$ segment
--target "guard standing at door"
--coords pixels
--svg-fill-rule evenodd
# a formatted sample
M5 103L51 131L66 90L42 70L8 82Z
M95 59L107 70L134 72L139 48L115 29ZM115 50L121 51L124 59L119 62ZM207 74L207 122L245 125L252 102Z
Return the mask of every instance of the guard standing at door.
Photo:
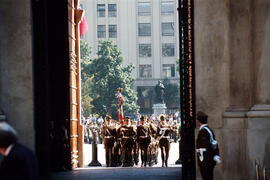
M170 148L170 132L172 131L172 127L167 124L165 119L164 115L161 115L160 118L160 123L157 129L157 134L159 141L159 146L161 150L162 166L163 168L165 162L165 166L168 167L168 160Z
M145 124L145 118L146 117L142 116L140 118L140 124L137 128L137 140L141 153L141 162L142 162L141 166L144 167L142 166L146 167L147 163L148 155L147 157L149 145L151 140L151 135L149 126Z
M124 124L121 128L122 138L122 151L124 155L123 166L124 167L126 167L133 166L132 157L132 152L134 144L134 138L136 134L136 132L134 128L131 124L130 119L127 115L124 120Z
M105 119L105 125L103 127L102 131L102 135L104 142L104 146L106 154L105 156L106 160L106 165L107 167L111 167L112 166L113 148L115 140L116 134L116 129L114 125L112 124L111 123L111 118L108 114Z
M196 152L197 150L197 156L198 160L197 161L200 169L201 175L203 180L213 180L213 171L216 164L217 163L221 163L221 160L219 155L219 151L218 144L215 138L214 132L208 127L207 123L208 117L205 113L201 112L198 112L197 115L198 125L199 123L200 128L197 139L197 144L196 142L197 147Z

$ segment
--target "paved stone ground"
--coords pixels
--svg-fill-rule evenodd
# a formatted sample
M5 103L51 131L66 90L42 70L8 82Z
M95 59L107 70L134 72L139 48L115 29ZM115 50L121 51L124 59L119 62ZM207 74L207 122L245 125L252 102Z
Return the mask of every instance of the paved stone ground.
M179 180L181 179L180 174L181 176L181 168L180 166L178 167L167 167L169 168L154 167L148 168L150 167L144 168L109 168L90 168L78 169L68 172L62 172L53 174L52 177L53 180Z
M101 144L98 145L98 159L102 166L103 167L91 167L91 168L87 166L91 161L92 148L90 144L84 144L84 168L79 168L75 170L68 172L63 172L55 173L51 176L53 180L180 180L181 170L181 165L175 165L175 161L179 158L179 147L178 143L171 143L171 147L170 156L168 162L169 168L161 168L161 162L160 151L159 153L158 164L152 167L141 168L140 166L130 167L124 168L120 167L106 168L105 165L105 151L103 145Z
M169 167L172 166L174 166L176 161L178 160L179 156L179 144L177 143L171 143L170 155L169 156L168 163ZM92 159L92 145L90 144L84 144L84 167L86 168L91 161ZM103 144L98 144L98 160L105 168L105 150ZM153 167L161 167L161 154L159 149L158 158L158 164ZM139 165L141 164L139 161ZM140 160L140 157L139 158Z

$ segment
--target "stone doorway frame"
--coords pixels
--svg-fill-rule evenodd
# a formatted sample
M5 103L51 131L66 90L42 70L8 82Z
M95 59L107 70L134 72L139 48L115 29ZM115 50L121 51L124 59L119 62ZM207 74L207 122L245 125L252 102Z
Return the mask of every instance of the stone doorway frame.
M81 138L80 115L80 98L79 65L78 26L82 13L78 8L78 0L65 0L61 1L49 0L31 0L32 9L33 49L34 90L34 108L36 143L36 152L39 162L40 172L43 177L50 177L50 172L55 171L70 170L80 165L82 154ZM195 179L195 141L194 137L195 119L195 101L194 36L193 0L179 0L179 19L180 49L181 59L180 63L181 105L182 130L181 157L183 165L183 178Z

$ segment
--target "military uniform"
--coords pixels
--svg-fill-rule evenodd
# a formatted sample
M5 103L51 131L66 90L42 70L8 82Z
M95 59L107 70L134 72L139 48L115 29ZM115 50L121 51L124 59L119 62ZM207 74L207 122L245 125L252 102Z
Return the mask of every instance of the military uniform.
M151 139L150 133L150 129L148 125L141 125L137 127L137 140L139 147L141 150L141 157L142 165L146 166L147 162L147 159L148 149Z
M139 159L139 148L138 141L136 141L137 137L137 132L134 138L135 139L133 147L133 158L135 165L138 165ZM134 125L134 130L137 131L137 127L134 123L133 127Z
M158 142L156 138L157 138L157 128L155 124L154 123L150 123L150 127L151 139L150 146L148 152L149 150L149 166L153 166L151 165L156 164L158 163Z
M197 161L201 172L202 178L204 180L213 180L213 173L214 167L216 164L215 158L218 158L217 162L218 161L220 160L219 157L219 149L217 143L215 139L215 136L213 132L207 125L208 124L205 124L200 127L200 130L198 134L197 141L196 146L197 144Z
M116 137L113 149L113 161L112 159L113 165L111 166L120 166L122 165L121 152L122 147L121 143L122 139L122 135L120 129L120 127L118 127L116 131Z
M136 132L133 126L123 125L120 130L122 135L122 152L124 156L123 163L123 165L124 167L133 166L132 158L132 154L134 143L134 138L136 134Z
M168 161L170 146L170 134L172 130L171 126L165 125L160 125L157 129L157 133L159 141L159 146L161 150L162 166L163 167L164 167L164 163L165 161L165 166L168 167Z
M113 150L116 134L116 130L115 126L112 125L108 126L104 125L102 131L102 135L104 143L104 147L106 152L106 166L108 167L112 166L112 162Z

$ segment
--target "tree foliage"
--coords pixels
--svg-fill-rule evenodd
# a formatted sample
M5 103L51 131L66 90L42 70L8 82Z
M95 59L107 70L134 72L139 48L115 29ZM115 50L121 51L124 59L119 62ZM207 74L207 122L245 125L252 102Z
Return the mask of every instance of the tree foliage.
M91 76L87 75L90 73L86 71L88 70L87 66L91 63L90 55L91 53L91 49L90 44L82 40L80 42L80 51L81 69L81 84L82 102L82 114L86 117L91 113L92 105L91 103L92 99L90 96L91 92L91 86L92 82L91 80Z
M179 74L180 72L180 60L179 56L176 60L176 70Z
M82 40L80 40L80 52L81 68L81 74L82 82L86 82L90 77L88 76L89 72L87 72L88 68L86 67L90 64L91 60L90 56L91 54L91 48L90 44Z
M100 49L98 52L98 57L94 59L86 66L85 70L88 74L87 73L87 77L92 77L91 81L91 91L90 95L92 99L92 113L98 114L103 116L109 114L116 118L118 109L117 104L117 98L116 96L117 92L117 88L121 87L123 90L122 94L123 94L124 105L123 107L124 113L131 114L135 113L139 108L136 103L137 99L137 92L132 89L132 84L134 80L132 74L132 70L134 69L134 65L122 66L123 61L123 57L121 55L121 51L110 41L100 41Z

